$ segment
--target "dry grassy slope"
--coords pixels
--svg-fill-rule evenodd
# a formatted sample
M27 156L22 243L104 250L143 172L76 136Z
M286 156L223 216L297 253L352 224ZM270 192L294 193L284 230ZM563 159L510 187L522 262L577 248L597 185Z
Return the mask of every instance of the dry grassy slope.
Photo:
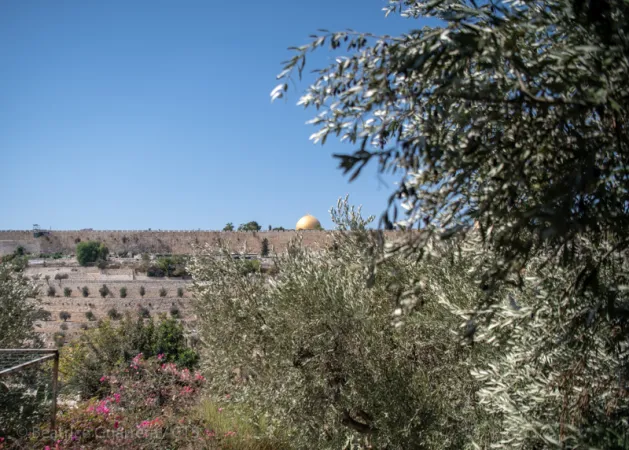
M161 313L170 314L171 307L175 306L179 309L182 320L189 322L195 320L190 305L190 293L186 291L192 281L170 278L150 278L143 274L134 274L130 261L120 269L107 269L103 270L93 267L80 267L72 257L47 263L46 268L40 265L27 267L26 272L27 277L37 279L41 287L41 297L45 309L51 313L51 320L38 322L38 330L42 332L47 346L53 346L52 335L58 331L63 331L68 341L81 332L81 325L95 326L97 321L89 321L85 314L91 310L98 320L107 318L107 313L112 307L121 313L128 311L136 317L139 306L147 308L154 317ZM65 322L68 328L65 332L60 327L64 322L59 318L60 311L68 311L72 317ZM105 283L111 292L106 298L102 298L99 290ZM54 298L47 296L48 286L53 286L56 291ZM89 290L89 297L83 297L80 289L86 285ZM119 291L122 286L127 288L127 298L121 298ZM70 297L65 297L63 291L66 286L73 290ZM68 274L68 279L54 280L56 274ZM181 286L184 290L184 298L177 297L177 290ZM161 298L159 294L162 287L167 290L167 295ZM145 287L146 292L143 298L139 293L141 285ZM47 274L50 280L44 280Z

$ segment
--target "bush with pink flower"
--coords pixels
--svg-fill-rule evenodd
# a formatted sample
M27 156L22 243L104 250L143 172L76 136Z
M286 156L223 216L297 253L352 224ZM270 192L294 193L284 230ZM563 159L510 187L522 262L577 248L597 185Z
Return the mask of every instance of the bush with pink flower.
M205 378L199 373L178 366L174 363L165 363L162 358L146 358L140 353L133 358L129 364L101 377L100 382L106 395L102 398L89 400L74 407L61 409L58 419L58 446L63 449L84 448L162 448L170 443L197 440L201 449L210 438L204 432L206 426L199 422L193 423L190 412L198 400L200 391L205 383ZM34 436L31 445L40 442L40 438Z

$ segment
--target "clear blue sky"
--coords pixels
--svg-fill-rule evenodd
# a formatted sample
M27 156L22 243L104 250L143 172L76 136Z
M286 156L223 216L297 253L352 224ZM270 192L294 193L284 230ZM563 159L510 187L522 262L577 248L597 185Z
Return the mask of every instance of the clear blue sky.
M312 144L307 137L316 130L304 123L316 113L295 105L306 83L290 91L287 101L269 102L282 62L292 55L286 47L303 44L319 28L398 34L420 25L398 17L383 18L384 0L253 1L167 0L123 0L91 1L7 0L0 2L0 189L0 229L26 229L34 223L52 229L221 229L227 221L237 224L255 219L262 224L292 228L299 217L308 212L318 217L326 228L332 226L327 212L339 197L349 193L352 203L363 204L365 213L381 214L392 186L383 186L372 168L351 185L336 167L332 154L353 149L330 140L324 147ZM310 70L337 55L326 51L314 56Z

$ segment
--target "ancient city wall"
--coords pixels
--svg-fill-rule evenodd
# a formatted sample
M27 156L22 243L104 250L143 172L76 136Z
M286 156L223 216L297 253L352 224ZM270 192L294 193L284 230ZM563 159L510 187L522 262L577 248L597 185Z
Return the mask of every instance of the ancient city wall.
M173 254L187 254L192 253L194 245L210 244L215 246L220 241L226 242L234 252L260 253L263 238L268 239L270 249L281 254L291 239L301 235L305 246L312 248L323 246L330 242L330 232L322 231L281 231L247 232L195 231L158 231L112 230L88 231L84 230L70 231L49 231L45 235L35 238L32 231L20 230L0 230L0 255L12 253L20 244L30 253L51 253L60 252L67 254L74 253L77 242L92 240L102 242L114 253L123 252Z

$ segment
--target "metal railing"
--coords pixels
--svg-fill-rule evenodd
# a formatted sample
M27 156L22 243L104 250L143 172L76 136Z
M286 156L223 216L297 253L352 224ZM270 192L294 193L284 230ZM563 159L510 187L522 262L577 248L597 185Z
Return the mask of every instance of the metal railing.
M0 349L0 377L4 377L10 374L19 372L29 367L49 361L53 361L52 374L52 401L50 423L50 429L52 433L56 428L57 397L58 385L59 355L58 349Z

